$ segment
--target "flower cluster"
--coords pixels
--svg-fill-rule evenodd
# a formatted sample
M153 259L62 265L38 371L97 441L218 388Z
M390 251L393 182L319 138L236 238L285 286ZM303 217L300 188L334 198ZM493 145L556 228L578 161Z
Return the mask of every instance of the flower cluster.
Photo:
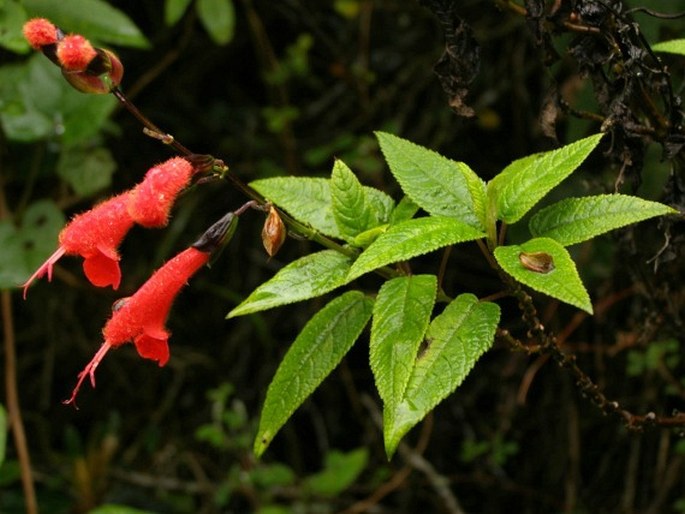
M83 258L83 269L88 280L95 286L119 288L121 280L119 245L130 229L136 224L146 228L165 227L176 198L191 182L196 174L212 169L218 161L210 156L193 154L177 144L185 156L172 158L149 169L141 182L132 188L97 205L92 209L73 218L60 233L58 248L23 285L24 299L32 282L46 274L51 281L54 264L64 255L77 255ZM191 246L164 264L131 296L115 302L112 315L103 330L104 343L81 373L71 396L65 403L73 403L84 380L88 377L94 387L96 369L108 350L132 342L141 357L153 360L163 367L169 359L168 333L165 323L174 300L182 288L195 273L206 264L231 236L235 228L238 213L229 213L211 227ZM124 94L118 89L123 73L123 66L115 54L108 50L94 47L86 38L77 34L67 35L46 19L36 18L24 24L24 35L34 49L39 50L58 66L69 83L80 91L88 93L113 93L121 100Z
M24 298L31 283L45 274L51 279L54 264L64 255L79 255L84 258L83 267L86 277L95 286L111 286L117 290L121 280L118 246L135 223L147 228L164 227L168 222L170 210L179 193L188 186L195 174L206 169L206 158L197 155L195 160L175 157L149 169L143 180L133 188L97 205L92 209L73 218L59 234L59 247L24 284ZM65 403L73 403L83 381L89 376L93 386L95 369L109 349L129 342L133 343L141 357L157 361L162 367L169 359L168 339L169 334L164 325L174 299L184 285L210 258L213 252L222 245L233 230L235 216L231 213L215 224L193 245L166 263L131 297L122 299L115 303L112 316L103 330L104 343L91 361L82 372L71 396Z
M124 68L118 57L110 50L95 47L83 36L75 34L66 35L48 20L43 18L34 18L25 23L23 30L25 38L34 49L39 50L53 62L60 67L65 78L76 89L85 93L109 93L119 85L122 79Z
M132 341L141 357L157 361L160 366L164 366L169 358L168 338L170 334L164 326L174 300L182 288L195 273L210 260L211 255L225 243L235 229L237 219L231 212L207 230L204 235L190 247L183 251L167 262L159 269L130 297L121 299L114 304L113 313L103 330L104 341L97 353L80 374L76 385L70 398L63 403L73 403L84 380L89 377L92 385L95 386L95 371L108 350Z

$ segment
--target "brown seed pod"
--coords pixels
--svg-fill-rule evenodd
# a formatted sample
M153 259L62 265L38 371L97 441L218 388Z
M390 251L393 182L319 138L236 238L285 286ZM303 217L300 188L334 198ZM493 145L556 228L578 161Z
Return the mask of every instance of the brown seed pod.
M519 259L522 265L527 269L534 272L544 274L548 273L555 269L553 257L549 254L544 252L521 252L519 255Z
M271 205L261 233L262 241L265 249L269 256L272 257L277 253L285 240L287 232L284 224L278 212L273 205Z

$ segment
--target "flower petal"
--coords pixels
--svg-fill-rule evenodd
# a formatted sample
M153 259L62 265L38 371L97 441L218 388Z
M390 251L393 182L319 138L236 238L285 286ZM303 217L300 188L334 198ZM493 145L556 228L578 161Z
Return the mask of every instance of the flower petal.
M160 367L165 365L169 360L168 333L164 333L164 337L160 338L152 337L147 334L143 334L135 338L134 343L138 352L141 357L157 361Z
M109 256L101 252L98 252L90 256L86 257L83 263L83 269L86 276L91 283L98 287L105 287L111 285L115 291L119 287L121 279L121 273L118 261L113 259Z

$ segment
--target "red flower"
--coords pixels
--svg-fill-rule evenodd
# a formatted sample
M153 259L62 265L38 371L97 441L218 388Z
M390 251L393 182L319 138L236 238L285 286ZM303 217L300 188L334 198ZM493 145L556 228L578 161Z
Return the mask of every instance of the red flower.
M57 49L57 56L61 65L63 70L71 72L83 72L98 54L96 50L87 39L80 35L72 34L64 37L59 43Z
M128 206L128 211L131 217L139 224L148 228L165 226L168 221L169 213L178 194L188 186L195 171L194 167L185 159L178 157L174 157L150 169L146 174L143 181L132 190Z
M53 265L64 255L79 255L84 258L83 268L86 276L92 284L101 287L111 285L115 290L119 287L121 274L118 262L120 257L116 249L134 223L127 210L128 197L130 193L126 192L101 203L89 211L76 216L62 231L59 236L59 247L23 285L25 299L30 283L46 274L51 281Z
M160 366L164 366L169 358L168 338L170 334L164 326L174 299L180 290L195 273L209 261L211 253L191 247L176 256L165 264L150 277L133 296L120 300L116 303L112 316L103 329L104 342L94 357L79 375L77 383L70 398L63 403L73 403L85 378L90 377L91 385L95 386L95 371L101 360L110 349L132 341L141 357L157 361Z

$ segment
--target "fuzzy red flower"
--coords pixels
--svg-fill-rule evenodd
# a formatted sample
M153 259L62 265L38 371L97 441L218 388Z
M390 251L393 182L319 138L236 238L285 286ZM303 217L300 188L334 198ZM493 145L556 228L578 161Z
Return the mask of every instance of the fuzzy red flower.
M83 72L98 54L96 50L87 39L80 35L76 34L66 35L58 44L57 51L57 56L64 71L75 72Z
M30 284L47 273L49 281L52 277L53 265L64 255L79 255L84 258L83 268L87 278L94 285L101 287L111 285L114 289L118 288L121 278L119 263L120 258L117 248L134 223L127 210L127 204L131 193L127 192L114 197L75 217L62 231L59 236L59 247L23 285L25 298Z
M174 300L181 289L196 272L209 261L211 253L190 247L166 263L151 276L138 290L134 295L117 302L112 316L103 329L104 342L94 357L79 375L78 381L69 400L63 403L73 403L85 378L90 377L91 385L95 386L95 370L109 349L117 347L132 341L141 357L157 361L160 366L164 366L169 358L168 339L170 335L164 326Z
M131 191L131 196L128 206L128 212L135 222L147 228L166 226L170 211L179 193L188 186L195 171L194 167L185 159L178 157L174 157L150 169L146 174L142 182Z
M25 38L34 50L41 50L42 47L57 43L59 38L58 34L58 30L49 20L42 18L35 18L26 22L23 27L23 33Z

